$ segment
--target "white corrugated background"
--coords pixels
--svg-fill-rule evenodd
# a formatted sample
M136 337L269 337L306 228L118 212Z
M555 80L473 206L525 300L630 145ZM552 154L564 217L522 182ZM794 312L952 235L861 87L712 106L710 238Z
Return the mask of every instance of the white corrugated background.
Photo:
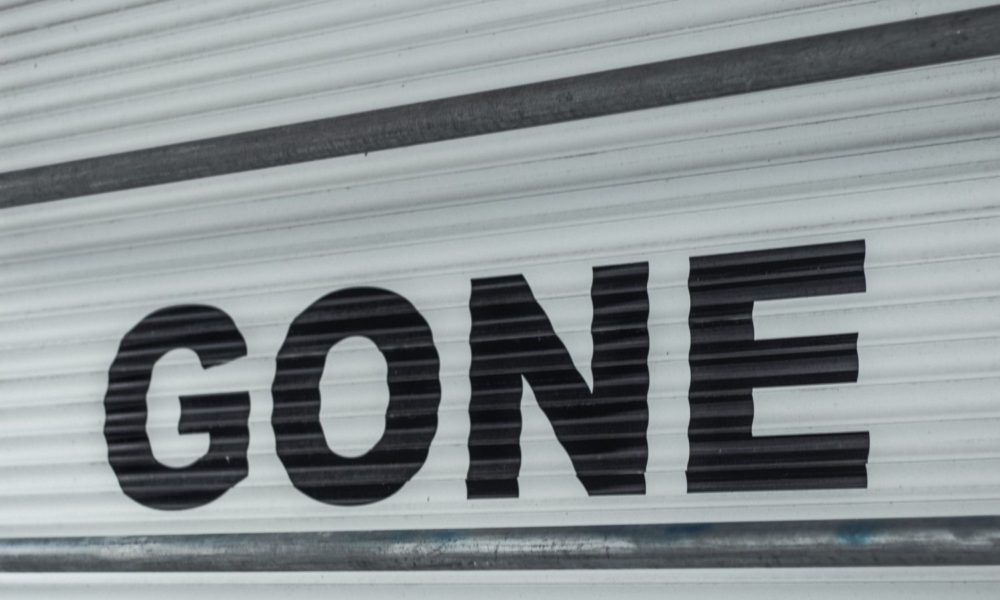
M9 209L0 212L0 537L929 516L998 514L1000 498L1000 57L780 90L519 131ZM516 84L991 4L971 1L466 2L65 1L12 4L0 11L0 171L11 170ZM757 390L755 435L870 430L869 489L686 495L688 257L696 255L854 239L867 240L867 293L757 304L754 318L758 338L857 331L860 364L858 384ZM468 466L469 278L523 272L589 382L591 267L635 260L650 261L650 453L646 496L588 498L529 391L525 394L521 499L467 501L463 480ZM443 392L438 432L424 468L395 496L367 507L332 507L308 499L291 486L275 453L270 419L274 357L294 316L326 292L351 285L385 286L410 298L431 324L441 359ZM18 597L59 595L158 594L325 595L333 584L350 594L467 596L471 594L604 596L631 582L630 595L714 595L938 597L945 592L993 597L1000 587L997 568L682 572L240 575L163 576L3 575L0 582ZM168 304L210 303L230 313L249 343L248 357L204 373L192 353L173 352L156 367L148 432L159 460L179 467L203 453L207 439L177 434L178 394L251 390L250 477L208 507L165 513L134 504L122 493L108 464L102 428L107 371L122 335L145 315ZM324 427L333 449L360 454L380 437L385 403L384 362L370 345L345 343L333 350L324 385Z

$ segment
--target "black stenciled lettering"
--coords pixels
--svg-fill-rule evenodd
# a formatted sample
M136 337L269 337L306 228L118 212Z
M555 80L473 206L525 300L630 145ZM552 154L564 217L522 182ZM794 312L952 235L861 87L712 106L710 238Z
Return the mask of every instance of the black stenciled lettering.
M147 316L123 337L117 354L109 370L109 384L104 403L106 415L104 433L108 446L109 461L125 494L145 506L163 510L180 510L204 505L216 499L247 476L248 420L251 400L247 392L186 396L181 396L180 433L208 433L210 442L207 453L189 466L175 469L159 463L153 455L146 429L147 413L147 396L155 363L170 350L186 348L195 351L204 369L221 365L246 355L246 343L231 318L221 310L210 306L183 305L161 309Z
M805 337L755 340L752 317L754 301L864 292L866 286L864 270L865 242L855 241L696 257L690 259L689 289L691 302L689 318L691 345L689 360L691 375L689 399L691 413L689 429L690 455L687 471L688 492L706 492L867 487L868 432L753 437L753 388L856 382L858 375L857 333Z
M276 438L277 452L295 487L312 498L332 505L356 505L374 502L392 495L417 473L426 459L437 425L437 411L440 400L439 361L429 326L414 306L401 296L385 289L360 287L341 290L325 296L311 305L294 320L277 357L277 370L272 389L274 404L272 423ZM353 335L367 338L375 344L387 362L389 399L383 436L365 455L354 458L340 456L327 446L320 420L320 382L329 350L337 343Z
M522 378L528 382L588 494L644 494L647 459L648 391L648 263L634 263L594 268L592 285L593 391L589 389L524 278L518 275L473 280L470 304L472 324L471 335L470 464L467 479L468 498L518 497L519 489Z

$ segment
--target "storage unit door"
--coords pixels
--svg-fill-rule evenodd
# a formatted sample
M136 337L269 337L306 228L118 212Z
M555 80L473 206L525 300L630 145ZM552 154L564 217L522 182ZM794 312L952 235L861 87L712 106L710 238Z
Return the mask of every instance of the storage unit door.
M0 5L0 589L12 597L420 597L651 597L883 598L995 597L1000 586L1000 8L983 1L529 1L407 0L401 2L48 0Z

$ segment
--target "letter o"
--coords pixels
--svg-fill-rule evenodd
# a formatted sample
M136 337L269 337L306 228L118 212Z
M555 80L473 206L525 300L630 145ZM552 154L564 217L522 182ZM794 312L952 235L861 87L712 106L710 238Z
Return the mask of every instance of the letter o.
M272 388L273 402L272 425L276 439L277 453L295 487L312 498L333 505L356 505L376 502L393 494L418 472L426 459L437 427L437 412L440 401L439 360L429 325L413 305L400 295L382 288L358 287L340 290L324 296L311 305L293 321L276 360L276 373ZM355 336L366 337L375 344L387 362L389 397L383 437L366 453L358 457L343 457L328 447L320 422L320 382L329 350L342 340Z

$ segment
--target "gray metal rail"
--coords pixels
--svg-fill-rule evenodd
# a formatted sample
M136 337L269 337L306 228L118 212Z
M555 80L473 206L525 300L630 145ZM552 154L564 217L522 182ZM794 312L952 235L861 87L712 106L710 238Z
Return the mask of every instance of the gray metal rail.
M645 525L342 532L272 533L25 539L0 539L0 572L245 571L363 571L559 569L704 568L912 566L1000 565L1000 517L975 517Z

